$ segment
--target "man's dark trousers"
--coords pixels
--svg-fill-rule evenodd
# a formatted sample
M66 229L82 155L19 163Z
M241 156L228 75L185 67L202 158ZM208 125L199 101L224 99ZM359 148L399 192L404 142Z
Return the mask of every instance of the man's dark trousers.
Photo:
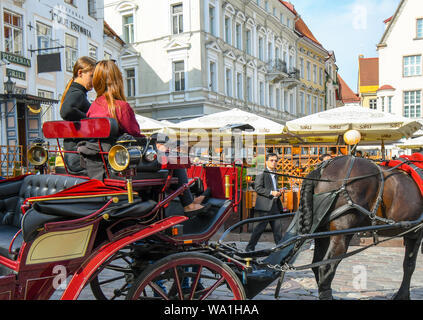
M267 221L259 223L254 229L251 236L250 240L246 248L247 251L254 251L257 244L261 236L265 230L268 223L270 223L275 243L277 244L281 241L282 237L282 225L280 220L277 220L269 222ZM269 212L257 210L255 211L256 217L262 217L276 215L280 215L280 210L279 206L275 200L272 208Z

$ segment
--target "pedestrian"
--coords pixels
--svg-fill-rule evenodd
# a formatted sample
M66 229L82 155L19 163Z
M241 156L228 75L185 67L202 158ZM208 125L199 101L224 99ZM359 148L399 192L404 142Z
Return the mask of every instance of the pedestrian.
M79 121L87 117L86 114L90 107L90 103L87 97L87 93L93 89L92 79L96 61L89 57L84 56L77 60L73 68L73 77L68 83L66 88L62 96L60 107L60 114L64 121ZM69 172L73 174L81 174L84 170L80 164L80 158L78 154L70 153L64 153L64 161ZM81 140L75 139L64 139L63 146L65 151L77 151L77 143ZM60 162L61 158L59 155L57 158L56 166L60 168Z
M266 156L266 167L264 171L256 177L254 188L257 193L257 196L255 208L255 212L260 217L282 214L283 209L282 203L280 198L282 193L278 186L277 178L275 174L278 160L278 155L271 153ZM268 223L270 223L272 230L275 243L278 244L282 238L282 225L280 220L277 220L269 222L267 221L259 223L254 229L249 242L246 248L246 251L254 251L258 241L265 230Z
M357 152L356 150L355 156L358 157L362 158L363 156L363 152L359 150Z

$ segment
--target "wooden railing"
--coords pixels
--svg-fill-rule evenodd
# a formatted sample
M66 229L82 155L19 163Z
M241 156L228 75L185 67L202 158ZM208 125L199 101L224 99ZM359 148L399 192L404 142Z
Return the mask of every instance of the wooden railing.
M23 154L23 150L22 146L0 146L0 170L1 168L0 176L4 178L8 178L20 175L25 170L22 165Z

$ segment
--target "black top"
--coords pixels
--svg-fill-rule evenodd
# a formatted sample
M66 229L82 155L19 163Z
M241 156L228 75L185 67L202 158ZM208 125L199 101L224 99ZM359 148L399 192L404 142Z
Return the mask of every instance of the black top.
M90 107L90 103L87 97L87 89L83 86L76 82L72 82L66 95L61 108L60 114L63 119L67 121L78 121L82 119L86 118L86 114Z

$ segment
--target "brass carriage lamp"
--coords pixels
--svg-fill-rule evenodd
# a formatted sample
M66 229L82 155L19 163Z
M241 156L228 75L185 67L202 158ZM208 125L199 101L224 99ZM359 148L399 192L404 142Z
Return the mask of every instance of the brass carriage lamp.
M11 80L10 76L9 74L8 79L5 83L4 81L4 90L7 95L12 94L14 94L16 85L16 83Z
M48 143L44 139L38 138L32 142L29 149L27 153L28 161L34 166L36 170L40 171L40 173L44 173L48 159L49 154L48 149Z
M148 163L157 160L157 153L154 149L147 146L147 148L137 145L137 141L131 136L125 136L124 138L118 141L116 145L111 148L108 154L108 161L113 170L117 172L126 179L127 184L128 198L129 203L133 203L133 194L132 179L136 174L137 167L143 157Z

